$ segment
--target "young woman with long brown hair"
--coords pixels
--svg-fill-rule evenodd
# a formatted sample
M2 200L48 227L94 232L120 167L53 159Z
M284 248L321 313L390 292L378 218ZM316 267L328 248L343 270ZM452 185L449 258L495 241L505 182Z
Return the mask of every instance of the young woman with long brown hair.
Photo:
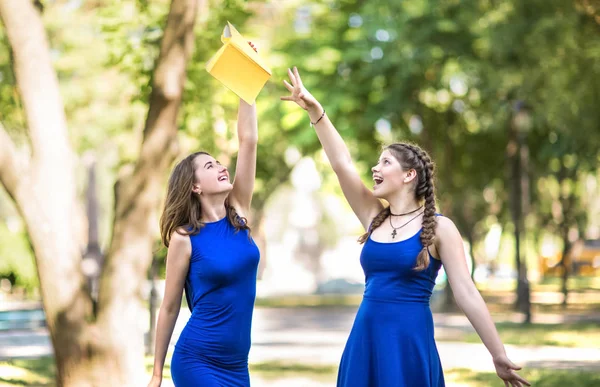
M158 318L153 376L149 386L156 387L161 385L166 353L180 308L183 290L192 313L176 344L171 364L172 379L177 387L200 386L249 386L248 359L251 325L256 288L256 278L260 252L251 237L248 220L255 178L258 133L256 107L240 100L237 124L239 147L234 180L231 184L228 169L208 153L198 152L188 156L176 165L169 179L166 201L160 222L162 241L168 247L165 292Z
M507 386L521 387L530 384L515 372L519 368L509 360L484 302L470 277L465 258L462 239L452 220L436 214L433 179L435 166L428 154L418 146L406 143L397 143L386 146L372 170L374 183L373 192L366 187L354 167L348 148L319 103L304 87L295 67L289 74L291 83L284 82L291 95L281 99L295 102L307 112L348 202L367 232L358 240L364 244L360 259L366 278L365 292L341 360L337 385L341 387L444 387L444 377L433 333L434 327L429 302L438 272L443 264L456 300L471 322L492 356L497 373ZM379 200L384 199L390 206L384 207Z

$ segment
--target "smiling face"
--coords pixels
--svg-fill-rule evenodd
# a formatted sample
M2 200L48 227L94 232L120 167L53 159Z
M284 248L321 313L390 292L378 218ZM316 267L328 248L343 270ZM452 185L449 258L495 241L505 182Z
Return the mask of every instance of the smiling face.
M194 160L194 177L195 181L192 188L195 193L202 195L207 195L229 193L233 187L230 181L228 170L211 156L207 154L199 154Z
M379 198L385 199L394 193L404 188L408 184L412 184L416 175L415 169L404 170L401 165L399 160L394 156L390 150L386 149L382 153L377 164L372 169L374 183L373 190L374 195Z

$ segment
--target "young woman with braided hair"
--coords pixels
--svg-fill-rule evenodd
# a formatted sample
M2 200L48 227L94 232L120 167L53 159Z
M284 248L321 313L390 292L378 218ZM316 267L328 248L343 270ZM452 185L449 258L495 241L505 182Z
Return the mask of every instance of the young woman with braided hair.
M520 387L530 384L514 371L521 369L509 360L484 301L471 280L464 253L462 238L452 221L435 213L434 177L434 165L427 153L416 145L398 142L385 147L372 171L374 183L373 192L367 188L354 168L348 148L319 103L303 86L298 70L294 68L289 74L291 83L283 82L291 94L281 99L295 102L307 112L348 202L366 230L359 240L364 244L360 259L366 278L365 293L341 359L337 387L444 387L443 371L434 339L434 327L429 302L438 272L443 264L458 304L467 316L491 354L497 373L507 386ZM384 199L390 206L384 207L379 200Z

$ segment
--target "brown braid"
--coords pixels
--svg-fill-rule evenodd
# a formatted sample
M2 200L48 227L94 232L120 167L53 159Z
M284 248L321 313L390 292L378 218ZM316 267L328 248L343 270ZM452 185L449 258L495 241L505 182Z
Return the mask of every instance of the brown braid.
M435 212L434 173L434 164L428 154L422 149L416 145L404 143L395 143L384 148L390 151L399 162L404 170L414 169L417 174L417 181L415 189L415 196L418 201L425 200L422 228L420 239L423 246L422 251L418 254L415 270L419 271L424 270L429 266L429 255L428 248L433 242L435 236L436 220ZM380 226L383 222L390 214L390 209L388 207L383 210L374 218L368 231L359 238L359 243L364 243L375 229Z
M376 216L374 218L366 233L363 234L358 240L358 242L362 244L365 243L372 233L374 229L378 228L387 218L391 213L390 208L386 207Z

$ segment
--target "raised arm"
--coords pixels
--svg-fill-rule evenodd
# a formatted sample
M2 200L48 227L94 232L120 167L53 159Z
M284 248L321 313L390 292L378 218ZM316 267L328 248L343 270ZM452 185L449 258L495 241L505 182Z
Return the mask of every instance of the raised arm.
M521 369L509 360L490 314L484 301L472 280L466 263L463 242L459 232L454 224L449 218L439 217L436 231L435 248L441 258L444 267L457 304L465 314L475 329L493 358L494 363L498 376L504 380L506 386L514 386L531 385L524 379L514 371Z
M157 387L161 385L165 359L175 324L181 308L182 295L189 266L191 251L191 243L189 237L174 232L171 238L166 260L166 271L165 292L159 313L156 334L155 355L152 380L147 387Z
M249 216L256 172L256 164L258 135L256 105L250 105L240 99L237 124L239 147L238 154L233 185L233 189L230 195L232 204L240 212L242 216Z
M308 112L310 120L314 125L316 132L331 165L338 178L343 192L352 209L363 225L367 230L373 218L384 208L380 202L364 184L355 168L349 151L342 138L328 117L320 103L309 93L303 85L296 66L293 71L288 69L289 76L291 83L283 82L292 95L280 98L285 101L293 101Z

